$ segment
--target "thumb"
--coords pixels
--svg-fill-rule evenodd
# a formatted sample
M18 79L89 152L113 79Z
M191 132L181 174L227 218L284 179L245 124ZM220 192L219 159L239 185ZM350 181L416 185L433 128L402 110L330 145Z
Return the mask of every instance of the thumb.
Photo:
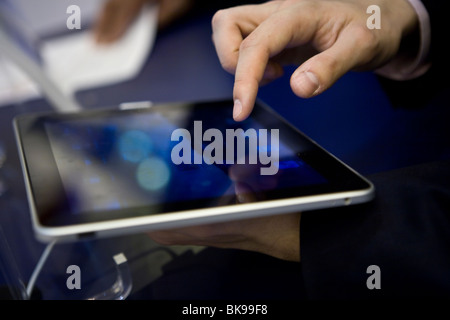
M315 55L302 64L292 75L290 82L293 92L298 96L304 98L309 98L317 95L323 92L333 85L339 78L349 71L371 59L373 52L356 44L354 40L349 37L343 37L338 40L330 47L322 52Z

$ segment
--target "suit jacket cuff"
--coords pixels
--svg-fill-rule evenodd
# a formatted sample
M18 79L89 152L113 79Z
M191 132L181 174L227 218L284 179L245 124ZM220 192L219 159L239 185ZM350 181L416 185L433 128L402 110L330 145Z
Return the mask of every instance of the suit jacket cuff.
M420 41L419 52L415 57L400 57L393 60L384 66L376 70L376 73L387 78L395 80L408 80L416 78L424 74L429 69L431 65L427 59L430 51L431 35L430 18L427 10L420 0L407 0L414 9L415 10L419 20Z

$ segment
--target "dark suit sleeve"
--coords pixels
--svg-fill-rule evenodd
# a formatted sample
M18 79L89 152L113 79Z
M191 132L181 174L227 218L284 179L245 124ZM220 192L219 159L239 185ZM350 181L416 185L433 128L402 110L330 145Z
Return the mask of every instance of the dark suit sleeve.
M431 36L431 41L428 61L432 63L429 71L418 78L406 81L398 81L380 77L379 78L380 83L389 97L393 107L400 108L415 109L424 107L437 95L441 93L449 87L450 79L448 75L450 71L450 64L448 61L448 55L449 29L447 26L448 15L450 11L450 1L440 0L421 0L427 10L430 18Z
M447 53L449 34L448 36L449 29L447 26L447 21L450 10L450 5L449 1L437 0L422 0L422 2L426 8L428 12L430 17L431 31L431 37L430 60L437 66L444 66L445 69L448 70L449 65L447 61Z
M380 174L370 177L377 189L377 196L373 202L358 206L303 213L301 224L301 260L303 276L308 297L312 299L347 299L425 297L450 297L450 161L416 166ZM380 289L368 289L366 282L373 273L367 273L367 268L373 265L380 267Z
M321 211L303 213L300 227L301 259L301 268L308 297L314 299L351 299L409 297L450 297L450 160L405 168L368 177L374 184L377 190L375 200L367 204ZM449 64L445 55L449 30L446 26L449 12L449 1L439 0L422 0L430 15L431 27L431 46L430 57L433 66L426 74L417 79L401 82L384 79L380 79L394 107L414 108L426 106L431 100L449 88ZM368 289L367 280L373 274L367 272L368 267L374 265L380 268L380 289ZM444 108L448 108L448 100L437 102Z

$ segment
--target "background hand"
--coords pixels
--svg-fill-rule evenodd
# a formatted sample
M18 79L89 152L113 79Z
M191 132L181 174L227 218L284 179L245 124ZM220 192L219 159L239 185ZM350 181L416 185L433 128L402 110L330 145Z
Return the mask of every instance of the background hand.
M158 27L161 28L165 27L184 14L189 10L194 0L108 0L101 11L94 29L97 42L106 44L111 43L117 40L123 35L142 9L145 3L158 2L160 6L159 8Z

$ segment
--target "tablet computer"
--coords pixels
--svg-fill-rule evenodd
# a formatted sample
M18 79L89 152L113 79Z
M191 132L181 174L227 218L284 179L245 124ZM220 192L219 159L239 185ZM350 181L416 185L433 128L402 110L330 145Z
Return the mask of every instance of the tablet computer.
M348 205L369 201L374 195L374 187L370 182L325 150L289 123L263 102L258 101L250 117L242 122L235 122L232 117L233 100L211 102L148 104L138 107L107 108L70 113L23 114L13 120L25 181L33 227L38 238L43 241L57 240L62 241L139 232L271 215Z

